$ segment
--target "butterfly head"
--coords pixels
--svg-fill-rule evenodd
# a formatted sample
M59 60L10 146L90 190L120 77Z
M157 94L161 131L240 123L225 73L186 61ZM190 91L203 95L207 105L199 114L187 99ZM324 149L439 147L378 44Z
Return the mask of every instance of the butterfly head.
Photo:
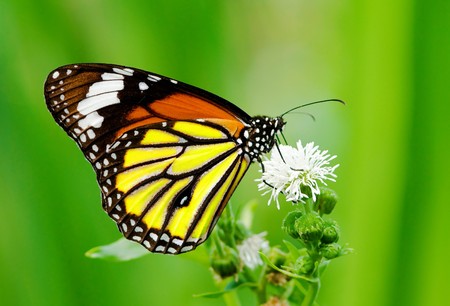
M282 130L285 124L285 122L282 117L273 118L265 116L256 116L251 119L250 126L242 131L240 136L238 142L242 143L243 147L244 153L250 157L250 159L257 159L261 154L266 153L270 151L274 145L276 140L276 134Z

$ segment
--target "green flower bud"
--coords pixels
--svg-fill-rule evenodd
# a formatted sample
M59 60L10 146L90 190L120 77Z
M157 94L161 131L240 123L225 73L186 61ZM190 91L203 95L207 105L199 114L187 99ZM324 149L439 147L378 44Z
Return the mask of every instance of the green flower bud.
M323 214L330 214L333 210L336 204L338 199L337 195L335 191L331 189L324 187L320 189L320 193L317 197L316 202L317 203L319 212Z
M302 239L305 243L309 242L318 241L322 238L323 233L324 223L323 219L315 212L311 212L301 216L295 223L295 227L299 235L300 239Z
M223 256L220 256L216 249L211 256L211 266L214 272L222 278L224 278L235 275L239 272L239 268L240 264L239 256L235 250L223 244Z
M331 243L333 244L327 244L322 246L320 250L321 255L327 259L331 259L335 258L339 256L341 251L341 247L340 245L336 243Z
M295 270L298 271L299 274L303 274L306 275L311 273L314 269L314 261L308 256L302 256L298 258L295 264Z
M299 237L298 231L296 230L295 225L296 220L300 218L301 217L303 213L302 212L297 210L297 211L290 211L284 219L282 225L282 230L286 232L287 234L296 239L300 238Z
M326 221L324 226L323 235L321 239L321 243L328 244L333 243L338 241L339 237L339 228L336 222L334 221Z

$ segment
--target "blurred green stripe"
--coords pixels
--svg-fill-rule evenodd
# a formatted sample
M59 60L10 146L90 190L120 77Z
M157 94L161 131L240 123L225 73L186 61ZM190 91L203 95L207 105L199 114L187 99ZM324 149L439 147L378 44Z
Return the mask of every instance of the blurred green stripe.
M399 233L397 267L391 276L396 280L392 288L391 305L441 305L448 297L450 267L448 263L450 239L450 223L448 219L450 215L449 197L450 183L449 177L450 127L449 121L450 107L450 92L449 88L450 74L450 42L447 31L450 27L450 1L432 1L416 0L414 22L414 56L412 64L414 68L413 115L410 129L408 153L405 157L408 163L407 172L407 180L402 209L402 217L399 221Z

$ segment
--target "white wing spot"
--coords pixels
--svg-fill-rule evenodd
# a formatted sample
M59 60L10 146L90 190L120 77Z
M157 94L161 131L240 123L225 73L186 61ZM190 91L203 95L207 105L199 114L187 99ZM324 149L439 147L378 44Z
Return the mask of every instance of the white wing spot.
M130 76L132 76L134 72L135 71L129 68L123 68L125 69L117 68L113 68L113 71L120 74Z
M57 72L56 70L52 75L53 79L54 79L58 78L59 74L58 70Z
M146 90L150 87L144 82L140 82L139 85L139 89L142 91Z
M131 238L136 241L141 241L142 238L139 236L136 235Z
M103 176L106 177L108 176L108 170L107 169L103 172Z
M157 76L153 75L148 75L148 80L149 80L153 82L157 82L161 80L161 78Z
M101 169L101 163L99 162L98 161L95 165L97 169Z
M117 155L114 153L112 153L111 156L115 161L117 159Z
M189 251L193 249L193 246L191 245L189 245L184 247L179 251L181 252L185 252Z
M96 152L98 152L99 149L97 145L94 144L92 147L92 149Z
M80 137L80 139L83 143L86 142L87 139L85 134L81 134Z
M60 80L59 85L63 85L63 80Z
M168 242L170 239L170 237L165 233L161 236L160 240Z
M86 97L90 97L107 93L123 90L124 88L124 81L122 80L110 80L106 81L103 81L97 82L93 84L89 87L88 94L87 92Z
M90 96L86 98L79 102L77 109L81 114L86 115L108 106L120 103L118 96L118 92L107 92L109 93L104 93L94 96Z
M130 219L130 225L133 226L136 224L135 220L134 219Z
M119 215L117 214L113 214L112 217L117 220L119 219Z
M140 232L143 232L143 228L138 226L133 230L138 233Z
M151 246L152 245L148 242L150 241L144 240L143 243L146 248L150 248Z
M111 206L112 204L112 198L110 197L107 198L108 206Z
M60 100L64 100L65 96L66 95L62 94L60 96Z
M114 149L118 147L120 145L120 141L118 141L114 143L110 148L110 149Z
M69 68L66 72L67 75L70 75L72 72L71 68L70 70Z
M89 155L92 160L94 160L96 157L91 151Z
M126 224L127 223L122 223L122 228L124 232L126 232L128 228Z
M176 253L176 249L172 247L169 247L167 251L172 254L175 254Z
M161 246L157 246L155 250L156 252L160 252L164 251L165 247L160 245Z
M111 185L111 180L109 179L107 179L106 183L109 185Z
M90 130L86 130L88 131L86 132L89 138L90 139L94 139L95 137L95 133L92 129L88 129Z
M104 117L100 116L97 111L92 113L88 114L86 117L78 121L79 128L86 129L90 127L98 128L101 127ZM88 130L88 134L89 132L90 131L94 132L91 130Z
M174 238L172 242L177 245L180 246L182 245L183 241L183 240L176 238Z
M169 81L173 83L173 84L177 84L179 82L177 81L172 79Z
M153 241L156 241L158 237L157 234L153 233L150 233L149 236Z

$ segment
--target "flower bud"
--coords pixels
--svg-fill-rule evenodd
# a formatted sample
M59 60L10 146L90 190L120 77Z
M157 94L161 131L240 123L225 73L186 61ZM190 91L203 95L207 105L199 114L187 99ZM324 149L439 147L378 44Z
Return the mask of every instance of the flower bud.
M314 261L308 256L302 256L298 258L295 264L295 267L299 274L305 274L305 275L309 274L313 271L314 267Z
M223 244L223 254L222 256L216 251L212 254L211 259L211 266L214 272L222 278L226 278L227 277L232 276L239 272L239 268L240 264L239 256L235 250Z
M322 218L315 212L311 212L301 216L295 223L295 227L299 235L300 239L302 239L305 243L309 242L318 241L320 240L323 234L324 222Z
M327 244L322 246L320 250L322 256L326 258L327 259L331 259L335 258L339 256L341 251L341 247L340 245L336 243L331 243L333 244Z
M338 241L339 237L339 228L336 222L334 221L326 221L324 226L323 235L321 239L321 243L328 244L333 243Z
M317 203L319 212L323 214L330 214L333 210L337 202L338 198L336 193L334 190L324 187L320 189L320 193L317 197L316 202Z
M295 225L296 220L300 218L301 217L303 213L301 211L295 210L297 211L292 211L288 213L286 217L284 219L282 225L282 230L286 232L287 234L296 239L300 238L299 237L298 231L296 230Z

